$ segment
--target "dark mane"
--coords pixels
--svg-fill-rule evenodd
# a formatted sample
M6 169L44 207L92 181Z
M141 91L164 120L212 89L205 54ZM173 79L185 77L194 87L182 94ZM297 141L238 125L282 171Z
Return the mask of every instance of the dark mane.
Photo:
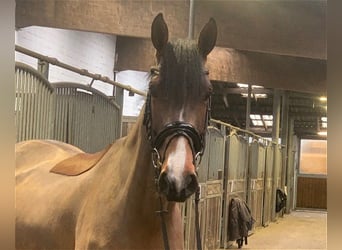
M172 95L172 96L177 95L178 98L185 98L189 95L198 95L199 93L202 74L202 59L198 51L196 42L191 40L180 40L180 39L173 42L169 42L166 46L163 55L163 59L160 66L160 72L161 82L163 86L167 96Z

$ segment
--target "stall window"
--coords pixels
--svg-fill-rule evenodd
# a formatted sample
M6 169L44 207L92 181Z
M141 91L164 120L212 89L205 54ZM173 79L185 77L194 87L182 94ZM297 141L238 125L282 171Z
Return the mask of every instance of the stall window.
M302 139L301 141L300 156L300 174L313 174L326 175L327 173L327 141L325 140L314 140Z

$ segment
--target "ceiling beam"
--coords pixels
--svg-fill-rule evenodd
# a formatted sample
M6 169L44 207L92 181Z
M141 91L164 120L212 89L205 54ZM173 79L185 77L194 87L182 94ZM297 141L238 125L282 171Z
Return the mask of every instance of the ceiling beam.
M327 0L301 1L276 0L272 1L264 0L228 1L217 0L195 1L194 16L194 34L196 38L204 25L212 16L217 21L218 33L217 45L221 47L274 54L295 56L319 59L326 59L326 18ZM133 37L150 38L150 29L152 20L159 12L163 13L169 28L171 38L183 38L187 37L189 22L189 1L159 1L151 0L141 1L131 0L119 1L105 0L101 1L91 0L76 1L72 0L16 0L16 11L15 15L16 27L20 28L32 25L97 32Z
M196 1L195 10L196 23L195 30L195 36L196 38L203 24L209 17L213 17L217 20L219 34L218 37L217 45L221 47L239 49L248 51L263 52L274 54L304 57L320 59L326 59L326 16L327 0L303 1L276 0L272 1L266 0L229 1L215 0L213 1Z
M210 79L216 81L242 83L248 83L257 85L261 85L267 88L272 88L319 94L324 95L326 92L326 60L308 59L308 58L274 55L262 53L230 49L215 47L213 51L208 55L207 64L210 74ZM153 47L149 39L144 39L124 37L118 37L116 46L117 56L117 60L115 64L115 70L121 71L129 69L143 71L148 71L150 66L155 65L154 51Z
M278 55L255 52L216 47L209 55L207 63L210 73L210 78L214 80L227 82L246 83L263 86L266 88L270 88L297 91L301 92L314 93L323 95L327 92L326 73L326 60L309 59L301 57L283 56Z

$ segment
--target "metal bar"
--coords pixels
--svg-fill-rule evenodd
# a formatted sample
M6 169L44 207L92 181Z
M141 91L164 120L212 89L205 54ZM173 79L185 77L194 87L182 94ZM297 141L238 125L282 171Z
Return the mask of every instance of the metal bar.
M23 86L23 97L24 101L23 110L24 110L23 115L23 140L26 140L27 138L27 127L28 115L27 106L28 108L27 99L27 83L26 85L24 81ZM26 79L28 74L25 71L24 75L25 80Z
M16 115L18 116L17 119L17 142L21 141L22 139L22 130L23 126L22 122L23 118L23 90L22 92L23 85L22 76L22 72L19 68L15 71L17 72L16 77L18 82L17 97L19 105L17 108L19 112L18 111Z
M287 182L287 157L288 137L288 127L289 109L288 96L286 91L283 92L282 105L282 112L281 139L282 144L285 145L282 156L282 175L281 180L282 186L285 186Z
M263 140L263 141L268 143L279 144L276 142L270 141L261 136L258 135L253 133L253 132L233 126L233 125L223 122L219 120L213 119L211 117L210 122L211 122L223 125L230 128L232 130L234 130L245 133L255 138L257 138Z
M18 68L26 73L28 73L36 77L41 80L43 84L47 86L51 91L53 91L53 87L50 84L47 79L46 79L35 69L30 66L20 62L15 62L15 66L16 70Z
M273 104L273 122L272 137L272 141L276 143L279 141L279 136L280 114L280 95L279 90L275 89L274 91ZM274 151L274 156L273 163L274 161L273 167L274 165L273 177L272 198L272 213L271 220L275 222L277 215L274 208L275 208L276 200L276 190L278 186L278 182L279 168L278 164L280 157L278 148L276 147Z
M15 119L16 137L16 142L18 142L18 130L19 124L20 108L19 87L18 75L18 71L16 68L15 73Z
M50 57L42 55L42 54L32 51L17 45L15 45L15 50L18 52L31 56L49 63L60 67L79 74L82 75L92 78L96 80L99 80L107 83L124 89L139 95L146 96L146 92L138 90L128 85L125 85L111 80L107 77L99 74L94 74L87 71L89 70L84 69L80 69L69 65L59 61L55 58Z
M120 106L112 97L109 97L104 94L96 89L93 88L86 85L72 82L56 82L50 84L54 87L52 88L72 88L85 90L97 95L99 95L106 99L111 100L113 105L115 105L119 110Z
M66 113L66 100L67 96L65 94L66 90L63 88L61 92L62 96L61 111L61 116L60 125L61 135L60 140L65 142L66 141L65 134L65 121L67 120Z
M41 121L41 129L42 133L41 138L43 139L47 138L47 124L48 118L47 120L48 115L48 111L47 100L46 101L48 93L46 88L44 86L42 89L42 105L43 103L42 112L42 117L43 119Z
M220 89L219 95L220 94L222 95L227 94L237 94L235 95L247 94L248 96L248 88L240 88L226 87L228 88ZM251 94L268 94L266 95L271 96L273 95L273 91L271 89L261 88L252 88L251 90Z
M246 108L246 130L249 130L250 128L250 121L251 105L251 95L252 89L251 84L248 84L248 92Z
M41 110L44 109L44 104L42 102L42 94L43 85L39 85L37 89L37 108L36 123L37 135L36 133L37 138L41 138L41 128L40 126L41 122L44 118L43 119Z
M189 13L189 22L188 33L188 37L189 39L193 39L194 37L194 8L195 4L194 3L195 0L190 0Z
M296 196L295 192L295 170L294 172L295 165L295 161L293 152L294 146L293 136L294 134L294 119L290 117L288 132L288 141L287 154L288 158L287 165L287 193L288 197L287 198L286 209L286 213L290 213L294 207L294 200Z
M47 106L50 107L48 114L48 122L47 126L48 130L48 135L47 139L52 139L52 135L53 131L52 132L53 125L52 120L54 116L55 112L55 106L53 102L54 95L48 89L49 96L48 94L47 102Z
M60 106L60 99L59 94L60 90L58 89L56 89L55 94L55 114L53 119L54 119L53 137L53 139L58 140L59 140L59 130Z
M28 116L29 114L27 126L28 135L27 139L32 139L33 133L32 135L33 129L33 117L32 117L34 113L33 111L32 102L32 91L35 79L34 78L31 74L29 77L28 86L27 96L28 100Z
M25 92L26 88L25 84L26 80L26 72L23 71L21 74L21 84L22 106L21 123L22 124L21 129L21 141L24 140L25 140L26 130L26 125L25 127L26 121L26 111L27 107L26 102L26 96Z
M32 93L32 99L31 99L34 111L32 118L34 122L33 125L33 138L37 138L37 134L39 133L39 123L37 117L39 114L38 110L40 106L38 104L38 97L39 99L38 91L41 86L39 81L40 80L36 79L33 95Z

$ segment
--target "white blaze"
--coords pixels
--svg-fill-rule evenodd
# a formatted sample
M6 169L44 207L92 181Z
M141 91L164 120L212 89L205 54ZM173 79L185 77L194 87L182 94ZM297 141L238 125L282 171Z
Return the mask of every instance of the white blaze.
M180 137L176 138L177 142L176 146L176 150L170 153L168 159L167 166L168 164L168 171L169 177L170 179L175 181L177 190L179 191L180 190L183 179L183 173L186 160L186 147L187 139L183 137Z
M183 106L180 112L179 119L179 121L183 121L184 119L183 115L184 113L184 108Z

